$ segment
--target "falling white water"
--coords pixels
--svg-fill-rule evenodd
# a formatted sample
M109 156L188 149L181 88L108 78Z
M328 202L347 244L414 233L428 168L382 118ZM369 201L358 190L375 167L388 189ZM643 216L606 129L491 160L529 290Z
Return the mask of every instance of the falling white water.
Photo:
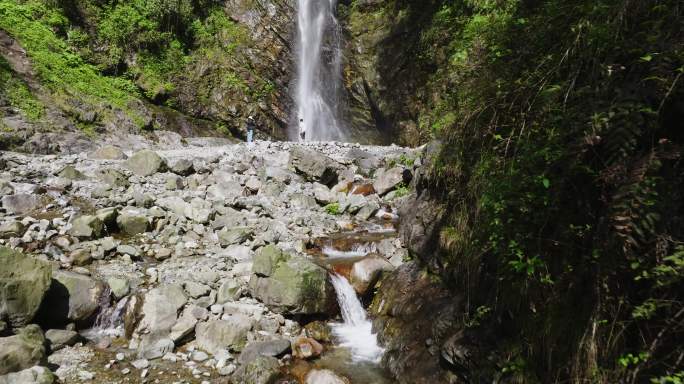
M130 297L125 297L118 302L115 307L110 305L109 300L100 303L100 310L92 328L85 330L81 332L86 338L94 340L98 339L104 336L115 337L123 336L124 332L123 325L123 315ZM105 297L109 298L108 293Z
M338 112L341 83L341 68L342 58L340 26L335 16L337 0L298 0L298 73L295 99L297 104L296 131L295 138L300 141L340 141L345 139L343 128L339 120ZM304 139L300 134L305 131Z
M354 245L350 251L342 251L332 247L327 246L323 247L322 252L325 255L329 258L333 259L350 258L362 257L367 255L370 253L377 253L377 244L373 243L367 243L365 244L358 244Z
M367 315L353 288L345 277L336 274L330 274L331 280L337 295L339 305L344 323L331 324L334 335L341 341L339 345L350 350L354 361L362 361L379 362L384 350L378 344L376 335L372 333L372 324Z

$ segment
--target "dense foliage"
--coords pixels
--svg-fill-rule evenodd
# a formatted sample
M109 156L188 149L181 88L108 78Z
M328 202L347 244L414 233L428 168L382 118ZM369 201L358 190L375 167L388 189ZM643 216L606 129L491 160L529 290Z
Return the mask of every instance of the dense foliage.
M479 327L498 330L494 376L516 382L625 382L680 383L684 374L684 304L681 297L684 290L684 167L681 156L682 145L684 49L682 3L678 1L584 0L563 1L493 0L456 0L424 2L397 1L394 5L420 25L420 57L415 65L431 75L426 89L442 91L426 99L420 125L445 143L431 170L431 189L449 205L449 218L440 235L442 252L430 262L456 290L468 294L466 323L475 318Z
M236 122L223 110L210 114L191 105L181 98L197 100L196 104L208 110L213 92L220 88L234 89L235 99L251 105L269 100L274 86L267 76L254 74L247 59L235 53L239 47L244 51L254 44L245 26L230 19L223 2L211 0L194 1L186 0L126 1L82 0L64 1L42 0L0 0L0 30L5 31L24 48L37 75L36 86L28 89L34 99L40 99L73 117L79 127L93 133L104 126L121 124L112 114L112 110L121 112L138 128L155 128L157 123L151 117L149 105L173 108L194 117L211 120L219 131L227 133L226 125L235 128ZM30 120L35 120L36 108L17 107ZM198 86L193 76L204 77L210 86ZM10 66L4 66L7 76L11 75ZM0 92L11 92L0 85ZM94 115L95 119L82 117Z

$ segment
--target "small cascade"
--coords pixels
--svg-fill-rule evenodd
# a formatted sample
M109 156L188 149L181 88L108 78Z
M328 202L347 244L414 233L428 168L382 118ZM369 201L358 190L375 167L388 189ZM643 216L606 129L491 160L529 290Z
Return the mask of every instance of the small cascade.
M102 336L117 337L123 336L123 317L129 298L128 296L123 298L114 306L110 304L109 300L105 301L103 300L100 304L100 310L95 320L93 327L83 332L85 337L91 339L96 339ZM109 297L109 295L102 295L104 296Z
M338 298L338 302L344 322L331 325L334 334L340 341L339 345L350 350L354 361L360 361L379 362L384 351L378 344L376 335L372 333L372 322L368 319L367 314L356 294L353 288L346 278L337 274L331 274L330 277Z
M329 258L333 259L344 258L354 258L363 257L371 253L377 252L377 243L367 243L365 244L357 244L353 245L351 250L347 251L339 250L333 247L327 246L322 248L322 253Z

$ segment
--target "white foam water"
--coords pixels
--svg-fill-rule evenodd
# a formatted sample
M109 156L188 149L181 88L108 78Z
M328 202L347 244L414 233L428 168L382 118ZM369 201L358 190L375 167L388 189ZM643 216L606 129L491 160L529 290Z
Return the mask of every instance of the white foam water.
M350 251L343 251L327 246L322 249L323 254L332 259L353 258L362 257L368 255L369 253L373 253L377 252L377 245L374 243L370 243L368 244L358 244L354 245Z
M336 293L344 322L331 324L332 332L340 341L339 346L349 349L353 360L358 362L362 361L379 362L384 351L378 344L376 335L372 333L372 322L368 319L367 314L357 296L355 291L346 278L338 274L331 274L330 277Z
M104 336L113 337L120 337L124 335L123 322L123 316L129 297L124 297L115 306L111 306L108 300L104 303L100 303L100 311L97 316L94 325L90 328L81 332L87 339L95 340Z
M344 131L338 117L342 79L341 74L342 55L341 42L341 30L335 15L338 0L298 0L298 13L297 21L298 33L297 78L295 99L297 106L296 126L297 130L295 139L301 141L341 141L345 139Z

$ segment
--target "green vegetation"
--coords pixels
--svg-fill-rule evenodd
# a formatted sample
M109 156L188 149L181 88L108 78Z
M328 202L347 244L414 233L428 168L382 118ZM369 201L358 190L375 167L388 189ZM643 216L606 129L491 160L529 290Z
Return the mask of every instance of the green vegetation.
M418 61L410 64L413 77L427 76L420 127L445 143L432 165L427 183L434 196L446 204L449 216L440 233L441 249L433 258L444 281L457 292L466 292L469 319L481 317L475 308L492 308L478 328L498 332L500 349L474 359L481 362L494 355L501 358L489 368L479 367L479 379L521 380L525 382L678 382L684 348L674 340L684 339L684 280L683 247L684 171L681 159L683 107L684 41L681 3L673 0L650 2L577 0L571 1L468 0L464 1L393 2L384 9L405 14L406 24L417 36Z
M16 39L27 52L36 76L34 89L19 86L22 82L5 66L2 74L20 82L3 83L0 90L10 100L10 104L23 112L28 120L38 120L44 111L32 92L41 92L42 99L51 101L50 106L62 111L77 126L85 127L92 135L114 121L118 127L124 120L132 126L121 129L154 128L156 124L150 104L167 106L193 116L225 123L233 117L222 111L215 117L201 114L216 100L217 89L242 103L253 103L270 99L275 85L263 74L257 74L243 51L253 43L246 27L230 19L222 3L211 0L105 1L58 2L46 0L0 0L0 28ZM222 129L219 133L225 134L230 130Z
M30 121L35 121L41 118L44 114L44 107L42 103L34 97L25 83L14 75L8 63L0 56L0 83L5 85L0 90L0 98L4 97L11 106L20 110L26 117Z
M331 215L339 215L343 212L341 212L339 203L333 203L326 205L325 208L324 208L327 213Z

